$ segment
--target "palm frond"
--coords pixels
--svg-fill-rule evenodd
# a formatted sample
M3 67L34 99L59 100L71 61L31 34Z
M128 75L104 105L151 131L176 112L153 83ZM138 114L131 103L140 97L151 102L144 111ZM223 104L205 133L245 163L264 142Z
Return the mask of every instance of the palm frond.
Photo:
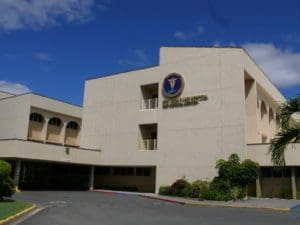
M271 157L272 163L276 166L284 166L285 164L285 160L284 153L288 144L291 143L296 142L300 140L300 130L298 129L284 129L278 133L277 134L271 141L271 144L269 149L269 153L271 153Z
M289 99L290 100L280 106L278 110L277 115L278 119L279 119L282 130L290 129L289 128L289 121L292 114L300 111L300 94L298 94L295 98Z

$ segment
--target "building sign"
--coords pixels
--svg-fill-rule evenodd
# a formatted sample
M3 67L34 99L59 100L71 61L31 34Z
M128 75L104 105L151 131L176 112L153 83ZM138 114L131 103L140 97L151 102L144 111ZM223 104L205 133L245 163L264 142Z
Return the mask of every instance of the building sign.
M205 95L197 95L199 96L195 96L189 97L179 98L168 100L164 100L163 103L163 107L164 109L169 108L181 107L185 106L198 105L200 101L204 101L208 100L208 97Z
M164 96L169 97L167 98L172 98L180 95L183 90L184 86L184 82L183 77L179 74L175 73L171 73L164 79L163 86L163 92Z

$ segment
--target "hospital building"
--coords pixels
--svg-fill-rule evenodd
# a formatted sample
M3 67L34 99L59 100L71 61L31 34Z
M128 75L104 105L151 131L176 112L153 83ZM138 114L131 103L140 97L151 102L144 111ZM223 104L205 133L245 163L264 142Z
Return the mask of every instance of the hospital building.
M242 160L248 158L259 163L261 167L260 177L249 189L250 194L256 196L277 197L283 189L290 189L294 196L300 189L300 143L289 146L285 156L287 168L278 172L272 168L271 158L268 152L270 141L279 127L276 116L276 110L286 99L243 48L227 47L161 47L159 51L159 64L155 66L87 79L85 85L83 106L74 105L55 99L32 93L17 95L0 92L0 158L9 161L13 167L13 176L20 190L35 189L102 189L125 190L144 192L158 192L159 186L172 184L176 180L183 177L190 181L199 179L209 180L218 174L215 167L217 159L226 159L233 153L237 153Z

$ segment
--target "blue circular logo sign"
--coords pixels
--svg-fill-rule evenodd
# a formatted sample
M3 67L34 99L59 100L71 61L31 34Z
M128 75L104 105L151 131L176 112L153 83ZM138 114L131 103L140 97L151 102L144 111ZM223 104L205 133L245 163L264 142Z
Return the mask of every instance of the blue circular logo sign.
M180 95L183 90L184 86L184 81L181 75L176 73L171 73L164 79L163 86L163 94L167 97L172 98L170 97L175 97L179 95Z

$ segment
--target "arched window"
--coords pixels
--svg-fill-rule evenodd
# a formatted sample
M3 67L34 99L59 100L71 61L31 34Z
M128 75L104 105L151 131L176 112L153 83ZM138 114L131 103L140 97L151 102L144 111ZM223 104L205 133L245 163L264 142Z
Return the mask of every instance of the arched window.
M37 113L31 113L30 116L30 121L38 122L39 123L43 123L44 120L42 115Z
M77 122L72 121L68 123L67 128L69 129L78 130L79 126Z
M55 126L60 127L62 122L61 121L59 118L54 117L49 120L49 124Z

